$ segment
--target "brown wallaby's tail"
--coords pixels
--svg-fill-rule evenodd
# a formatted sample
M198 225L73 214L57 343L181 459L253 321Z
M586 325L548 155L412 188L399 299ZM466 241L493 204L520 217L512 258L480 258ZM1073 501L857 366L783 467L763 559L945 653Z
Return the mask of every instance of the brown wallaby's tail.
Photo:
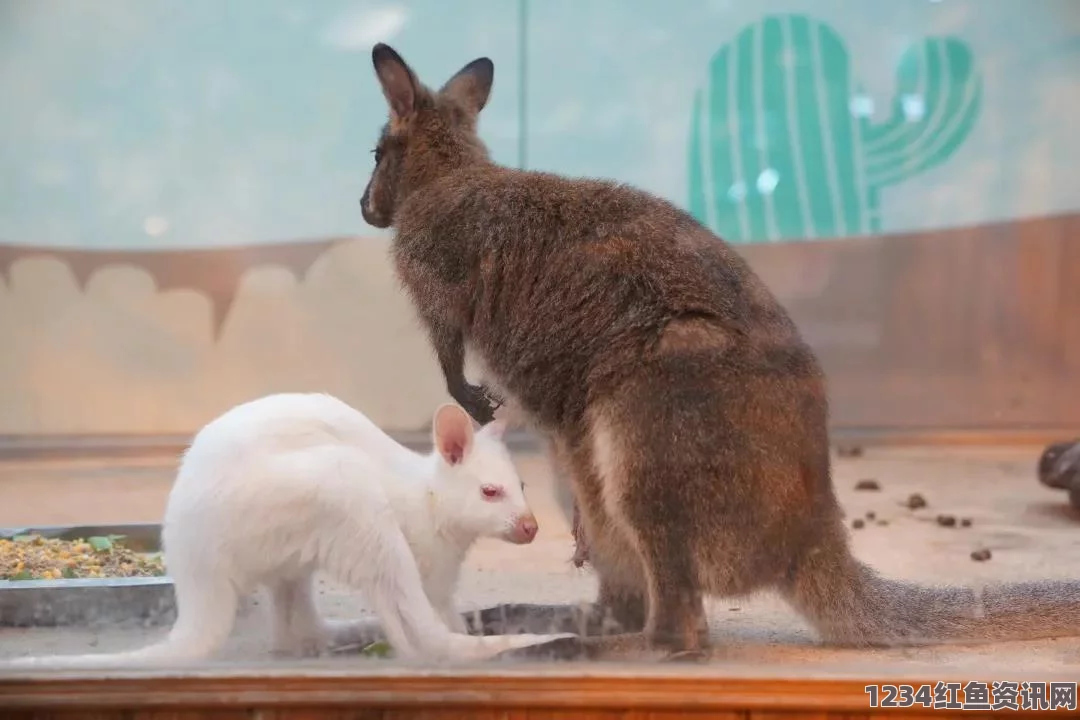
M1080 635L1080 581L1045 581L988 585L980 588L924 586L882 577L852 556L841 526L817 547L808 549L782 589L789 602L813 624L826 641L844 645L867 646L903 645L953 641L970 642L1042 638Z

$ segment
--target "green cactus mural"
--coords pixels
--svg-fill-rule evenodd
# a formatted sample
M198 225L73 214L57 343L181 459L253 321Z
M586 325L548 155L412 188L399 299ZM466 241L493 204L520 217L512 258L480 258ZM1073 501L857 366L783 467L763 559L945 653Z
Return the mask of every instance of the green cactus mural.
M849 55L839 35L827 25L802 15L776 15L744 28L733 41L719 50L710 61L707 86L695 93L689 150L689 210L731 243L840 237L881 232L880 195L884 187L910 179L948 159L970 134L980 109L981 83L970 49L953 37L924 39L904 51L896 70L896 91L886 120L872 123L872 101L855 84Z

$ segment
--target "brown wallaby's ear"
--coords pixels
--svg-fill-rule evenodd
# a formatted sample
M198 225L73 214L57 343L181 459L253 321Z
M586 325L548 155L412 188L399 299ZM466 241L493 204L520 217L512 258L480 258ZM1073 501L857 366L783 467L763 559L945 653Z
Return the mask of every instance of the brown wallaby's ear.
M383 43L377 43L372 50L372 58L375 71L392 114L398 119L402 119L410 115L414 110L418 84L415 75L398 53L391 47Z
M474 113L479 113L487 103L493 83L494 68L493 63L488 57L481 57L469 63L446 82L439 91L441 95L452 97L461 102Z

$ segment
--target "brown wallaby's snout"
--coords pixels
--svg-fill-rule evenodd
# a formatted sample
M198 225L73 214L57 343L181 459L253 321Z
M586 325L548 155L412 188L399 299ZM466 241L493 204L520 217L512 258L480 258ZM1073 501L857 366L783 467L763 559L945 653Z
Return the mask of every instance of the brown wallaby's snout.
M372 62L389 110L389 117L374 150L375 167L360 202L363 219L376 228L387 228L394 224L397 208L418 186L432 180L458 160L486 157L486 149L473 140L477 116L486 104L493 84L494 64L489 58L483 57L473 60L456 73L436 93L424 86L401 56L388 45L379 42L372 50Z

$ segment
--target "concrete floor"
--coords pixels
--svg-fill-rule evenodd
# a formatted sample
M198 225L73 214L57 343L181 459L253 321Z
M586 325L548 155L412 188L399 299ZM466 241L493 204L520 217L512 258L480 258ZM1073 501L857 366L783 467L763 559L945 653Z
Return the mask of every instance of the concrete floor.
M857 555L887 575L930 583L1080 577L1080 516L1068 506L1064 494L1043 488L1035 479L1034 469L1040 448L920 448L912 449L871 449L861 458L836 458L833 476L850 521L871 511L888 525L868 522L864 528L851 530ZM914 672L926 676L947 668L953 675L968 666L981 677L1066 672L1080 664L1080 639L1016 642L977 647L949 645L881 651L854 651L823 648L805 624L776 597L762 596L741 600L717 599L710 603L715 668L743 671L765 665L795 676L809 671ZM0 525L112 523L160 520L175 463L169 461L124 461L119 465L100 462L0 463ZM568 527L552 502L547 461L537 454L518 454L518 463L542 530L531 546L519 547L492 541L481 542L471 555L460 587L459 604L463 610L503 602L564 602L590 599L596 584L588 570L576 570L569 562L573 549ZM145 644L165 631L124 629L0 629L0 656L116 650ZM261 660L266 649L263 616L257 611L241 618L221 661L243 662ZM363 611L364 599L326 582L319 599L322 610L330 616L353 616ZM940 512L973 519L971 527L941 527L933 520ZM900 505L904 498L917 491L928 500L928 508L914 512ZM856 481L873 477L882 485L879 492L854 491ZM987 562L973 562L970 552L985 547L993 553Z

